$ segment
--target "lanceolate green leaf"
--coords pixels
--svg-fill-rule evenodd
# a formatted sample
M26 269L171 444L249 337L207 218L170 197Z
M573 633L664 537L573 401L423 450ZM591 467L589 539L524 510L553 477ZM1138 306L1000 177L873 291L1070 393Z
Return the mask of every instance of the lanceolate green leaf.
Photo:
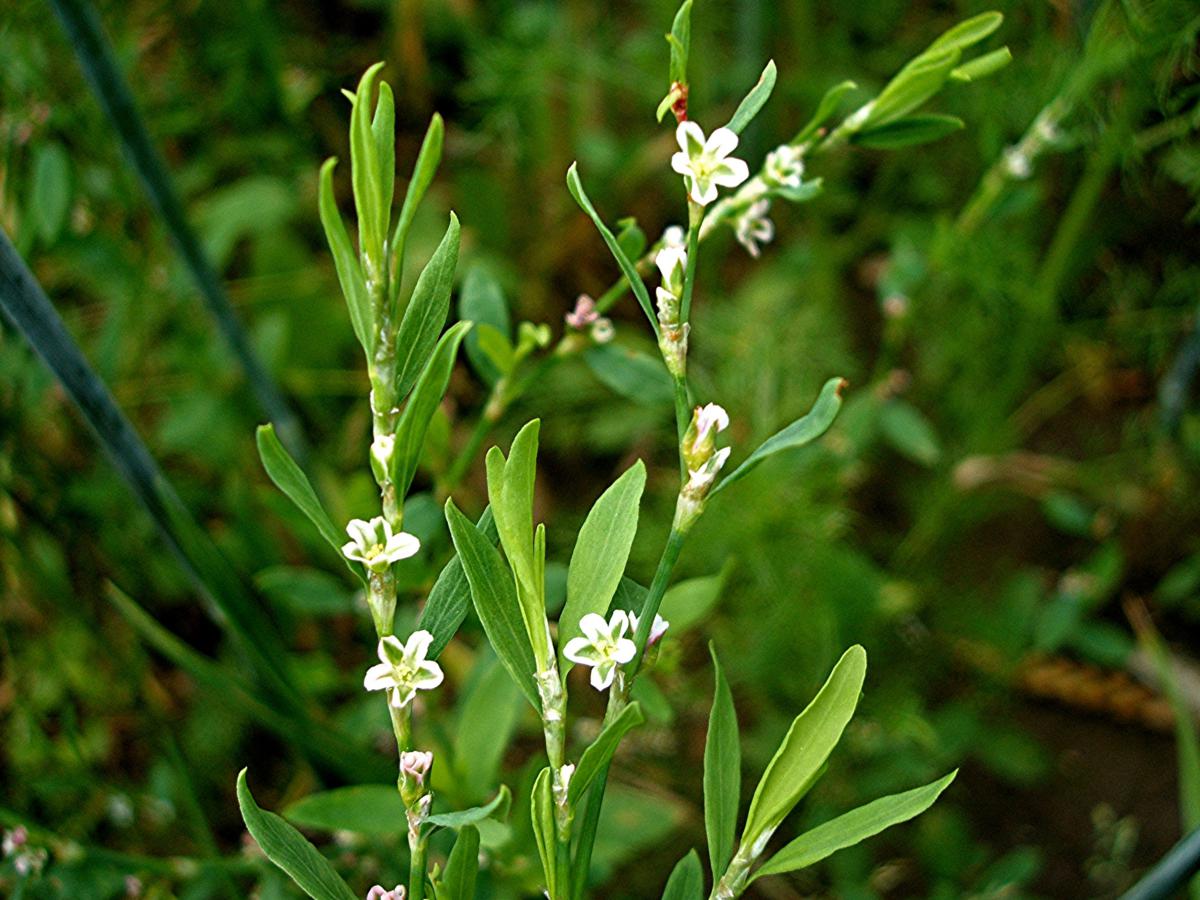
M418 466L430 420L441 402L450 378L459 346L473 323L460 321L450 328L440 339L414 388L397 425L396 434L394 479L398 496L405 497Z
M258 426L256 437L259 454L269 477L307 517L353 573L361 579L362 573L358 567L342 556L340 548L344 542L344 536L332 522L304 473L287 452L275 434L273 425Z
M429 358L448 315L450 298L459 249L460 229L458 219L452 211L446 233L418 279L398 330L396 341L397 370L396 397L401 398L407 395Z
M754 118L769 98L776 83L777 73L775 64L771 59L764 69L757 83L740 103L726 127L739 134Z
M446 503L446 516L458 556L469 583L475 608L489 640L501 661L536 710L540 708L535 682L536 665L517 598L513 580L496 548L457 508L451 499Z
M797 448L809 443L822 435L831 425L841 406L842 401L841 392L846 384L844 379L836 377L826 382L810 412L777 433L763 443L743 462L714 488L713 495L743 477L766 458L784 450Z
M567 600L559 619L558 643L561 650L569 640L579 634L579 621L589 613L604 614L622 577L637 529L639 505L645 483L645 468L640 459L617 479L598 499L581 527L570 562L567 584ZM571 663L564 658L559 661L564 673L569 669Z
M319 214L334 261L339 283L346 301L353 329L357 338L369 357L374 350L374 331L371 307L360 265L335 200L332 182L332 173L337 161L331 158L322 165L319 178Z
M830 88L823 96L814 115L792 140L792 144L800 144L810 140L826 122L837 110L844 96L858 86L855 82L846 80Z
M965 49L981 41L996 31L1003 22L1003 15L995 11L990 11L978 15L955 25L940 36L932 43L926 52L948 49Z
M691 14L692 0L685 0L680 6L673 21L671 30L667 37L670 48L669 80L673 83L687 84L687 68L690 51L691 22L690 18Z
M714 693L705 746L703 775L705 826L711 869L715 883L725 872L733 854L740 790L740 740L735 708L730 690L722 670L714 647L710 643L710 652L713 658L715 677Z
M591 783L612 758L621 740L628 731L644 722L644 716L638 703L634 702L625 708L614 721L604 728L596 739L584 752L568 786L568 800L573 804L577 803Z
M569 191L580 207L591 219L617 262L622 273L630 285L654 332L658 335L659 325L655 311L644 283L638 273L634 264L623 251L618 241L609 228L605 225L586 194L577 171L577 164L573 163L567 172L567 182Z
M352 167L352 183L359 225L360 251L364 259L381 263L384 235L381 226L381 186L379 180L379 156L375 136L372 131L370 105L374 92L374 84L383 63L379 62L368 68L361 79L353 99L350 128L350 140Z
M536 779L532 790L531 803L531 816L535 841L542 864L545 877L545 884L549 897L558 897L556 855L555 825L551 778L551 771L548 767L542 769Z
M840 850L857 844L896 824L909 820L928 809L956 777L956 770L941 779L928 785L895 795L881 798L840 816L796 838L771 858L754 874L753 878L797 870L813 865Z
M704 894L704 884L702 867L698 854L693 849L676 864L670 876L662 896L662 900L703 900Z
M423 141L409 182L391 243L391 249L394 260L392 286L393 298L400 290L408 234L420 203L433 179L441 158L444 135L444 125L441 115L434 113Z
M246 782L246 770L242 769L237 781L237 793L240 810L248 830L268 858L291 877L296 884L315 900L357 900L357 895L350 889L324 857L296 829L274 813L260 809L253 799Z
M813 701L795 720L762 777L754 795L743 834L743 841L753 843L764 833L774 829L806 793L839 740L857 705L866 672L866 654L861 646L855 645L846 651Z
M458 714L453 737L453 771L460 795L472 800L484 796L498 780L501 762L523 711L519 691L508 673L491 652L481 652L457 704Z
M988 76L1006 67L1012 60L1012 54L1008 47L1003 47L964 63L951 71L950 78L955 81L968 82Z
M478 829L470 824L461 828L457 839L447 861L446 866L437 895L437 900L475 900L475 888L479 867L479 854L480 838Z
M290 822L305 828L332 832L346 831L369 835L402 835L406 829L406 808L394 784L359 785L337 788L307 795L286 808L282 813Z
M960 63L961 51L957 46L928 52L909 63L888 84L873 103L870 113L862 124L862 130L883 125L901 118L917 108L942 89L951 72Z
M596 378L614 392L639 404L647 406L666 406L671 404L674 396L672 380L659 358L655 358L644 352L613 343L588 347L583 353L584 362Z
M429 631L433 637L428 658L436 658L451 640L465 618L471 602L470 585L460 559L456 554L445 566L435 582L417 623L417 628ZM484 535L490 546L494 547L498 538L491 512L487 507L481 516L475 528Z
M506 785L501 785L496 797L487 804L464 810L432 815L427 817L425 821L428 825L455 829L470 825L474 825L486 818L491 817L502 818L506 815L511 802L511 793Z
M512 326L507 303L500 283L485 264L475 263L466 271L459 294L458 318L476 322L476 329L467 336L465 343L466 353L474 369L489 384L493 384L511 365L513 350L511 342ZM485 334L491 334L492 350L483 346ZM509 362L507 367L501 364L507 357ZM498 347L498 358L494 353Z
M865 129L854 136L853 141L856 145L871 149L895 149L922 144L938 140L965 127L963 120L953 116L934 114L924 114L904 117L881 126Z
M395 183L395 107L392 89L386 82L380 82L377 102L371 126L372 136L375 144L378 163L378 198L381 234L385 236L390 222L390 213L394 197Z

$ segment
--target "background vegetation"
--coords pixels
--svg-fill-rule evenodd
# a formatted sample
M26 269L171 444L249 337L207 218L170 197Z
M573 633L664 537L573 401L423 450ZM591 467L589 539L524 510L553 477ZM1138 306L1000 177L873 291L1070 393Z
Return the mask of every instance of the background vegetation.
M806 206L777 208L779 236L756 263L724 235L703 256L691 369L700 392L731 410L733 443L749 447L806 409L827 376L849 378L848 405L828 437L732 490L699 526L681 561L682 575L720 578L705 625L668 644L655 676L654 725L633 736L595 869L607 896L656 897L671 863L704 832L696 800L710 687L705 635L719 646L748 735L746 772L761 771L782 730L850 642L869 648L868 693L830 772L797 815L805 823L962 766L959 779L929 814L802 877L756 882L761 896L1115 896L1200 816L1200 783L1177 764L1200 694L1183 670L1172 707L1151 647L1156 627L1181 665L1200 622L1200 421L1191 381L1199 355L1197 10L1186 0L998 4L1015 63L994 77L937 100L968 129L918 150L845 152L813 164L827 190ZM410 266L426 260L452 207L464 224L459 276L494 279L516 319L560 325L579 292L601 293L617 273L562 181L577 158L600 210L633 215L651 236L684 214L668 161L673 135L651 115L666 88L666 32L675 3L410 1L127 3L97 4L141 110L257 350L293 400L314 450L309 469L340 520L370 511L375 493L362 464L370 438L363 372L316 214L316 166L329 154L347 161L345 89L377 58L396 89L401 171L408 169L433 110L447 120L444 165L413 231ZM123 896L134 874L147 897L286 896L290 887L244 844L233 780L249 762L263 806L282 808L320 786L387 779L387 766L334 772L230 691L252 671L220 618L209 611L47 371L7 323L0 326L0 770L3 824L24 823L52 858L30 896ZM145 196L48 5L21 0L0 15L0 219L190 510L268 605L304 691L365 749L391 737L359 685L372 648L366 619L330 552L262 474L252 433L263 417ZM770 56L781 72L773 100L743 136L751 160L793 135L828 87L848 77L874 89L948 25L986 7L967 2L699 0L694 14L691 111L705 126L722 122ZM535 384L489 438L504 445L528 417L543 417L538 510L560 561L591 500L636 454L653 464L632 570L647 577L669 522L672 443L671 403L640 387L614 391L577 358ZM461 366L406 521L427 546L414 588L425 587L449 552L434 491L486 397L486 386ZM397 870L394 839L342 835L343 862L364 886ZM443 659L452 682L469 695L487 674L472 627ZM1025 179L1005 154L1048 107L1056 121ZM224 674L180 664L124 597ZM505 771L520 769L537 743L514 716ZM637 347L640 313L629 299L614 310L622 345ZM473 513L485 503L481 466L474 466L454 497ZM0 868L0 891L22 884L10 858ZM446 740L469 740L480 723L464 720Z

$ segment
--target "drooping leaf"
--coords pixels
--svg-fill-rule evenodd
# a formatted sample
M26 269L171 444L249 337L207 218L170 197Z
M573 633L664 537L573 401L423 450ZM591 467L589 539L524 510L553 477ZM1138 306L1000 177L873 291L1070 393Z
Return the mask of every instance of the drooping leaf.
M588 347L583 354L584 362L599 381L617 394L640 404L650 406L666 406L672 404L674 395L672 381L661 360L636 350L610 343Z
M866 672L866 652L856 644L845 652L817 696L794 721L763 775L753 797L742 840L752 844L763 833L776 827L809 789L838 742L857 705Z
M965 127L963 120L953 116L934 114L925 114L904 117L880 126L865 129L857 133L853 138L853 144L870 149L896 149L928 143L940 139Z
M779 874L808 867L840 850L857 844L896 824L909 820L928 809L956 777L957 769L936 782L905 792L881 798L840 816L807 832L789 843L771 858L753 875L752 880L765 875Z
M568 786L568 798L570 803L576 804L594 779L612 758L621 740L628 731L644 722L644 716L639 705L635 702L626 707L608 726L604 728L596 739L583 753Z
M558 639L560 654L568 641L579 634L579 621L589 613L604 614L622 577L637 529L639 506L646 478L644 464L639 460L617 479L597 500L580 529L568 570L567 600L559 619ZM560 666L565 675L570 666L570 661L560 658Z
M845 95L858 87L854 81L846 80L828 89L819 103L816 111L812 117L793 139L791 144L801 144L809 141L836 111Z
M394 479L398 496L404 497L407 493L419 464L428 426L445 393L453 368L459 345L472 326L472 322L459 322L446 331L437 344L417 382L397 424L394 454Z
M662 900L704 900L704 883L702 866L697 852L693 848L674 867L662 895Z
M657 316L645 285L637 271L634 263L628 257L611 231L604 223L592 204L585 191L577 171L577 164L573 162L567 173L567 184L572 197L593 222L605 243L616 260L623 275L633 291L638 302L651 324L652 329L657 336L659 328Z
M478 829L471 825L461 827L456 841L448 859L437 893L437 900L475 900L475 886L479 869L479 857L480 837Z
M501 785L497 795L487 804L464 810L431 815L425 819L426 825L455 829L470 825L475 825L484 819L491 817L502 819L506 816L511 802L511 793L507 785Z
M826 382L810 412L769 438L732 472L717 484L713 491L714 495L746 475L756 466L768 457L784 450L797 448L809 443L822 435L832 423L842 404L841 392L847 382L836 376Z
M407 828L406 807L394 785L370 784L337 788L307 795L284 809L283 814L289 821L305 828L332 832L346 831L369 835L403 835Z
M723 876L733 855L740 791L740 777L741 761L739 731L735 708L730 690L720 665L714 646L710 644L715 676L714 693L705 745L703 778L705 826L710 862L714 883Z
M450 641L464 620L471 603L471 591L469 581L457 554L446 564L435 582L417 623L417 628L429 631L433 637L429 652L429 658L436 658ZM484 511L475 527L494 548L499 539L489 506Z
M240 810L248 830L268 858L291 877L296 884L315 900L357 900L357 895L353 893L325 858L301 833L276 814L260 809L253 799L246 782L246 769L238 774L237 793Z
M450 298L459 249L460 227L456 215L451 211L447 231L417 281L396 335L397 363L395 396L399 399L407 395L427 363L448 315Z
M446 517L461 565L469 583L474 606L490 642L501 662L536 710L541 710L535 684L536 664L517 598L514 582L497 549L457 508L451 499L446 502Z
M332 522L303 471L287 452L275 434L273 424L259 426L256 433L258 451L265 470L272 481L300 510L313 524L321 535L357 577L362 578L361 570L342 555L341 548L345 537Z
M404 260L408 234L420 203L433 179L441 158L444 136L444 124L441 116L434 112L418 154L393 235L391 245L393 274L392 283L393 297L399 292L403 275Z
M337 161L331 157L321 167L319 179L318 205L320 217L333 258L337 275L347 306L355 335L369 357L374 348L374 331L372 310L361 268L335 200L332 181L332 173Z
M776 65L770 59L755 85L742 100L731 119L726 126L733 131L740 134L753 119L765 104L773 91L777 77Z

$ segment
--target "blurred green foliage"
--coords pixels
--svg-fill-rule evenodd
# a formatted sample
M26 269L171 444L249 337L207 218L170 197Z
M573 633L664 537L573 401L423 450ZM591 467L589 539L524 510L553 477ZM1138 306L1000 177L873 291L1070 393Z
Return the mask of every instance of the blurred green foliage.
M845 646L860 641L871 651L867 694L829 773L796 816L800 827L962 765L959 780L927 816L800 877L757 882L763 896L1114 896L1177 837L1173 746L1152 694L1135 704L1053 685L1030 698L1027 664L1051 656L1111 673L1146 673L1121 601L1144 600L1170 644L1186 648L1200 620L1200 418L1188 369L1200 357L1196 9L1187 0L998 5L1015 62L990 79L938 99L968 129L914 151L851 150L812 164L827 188L816 202L777 210L779 236L755 264L725 235L703 253L690 368L699 393L730 408L735 446L750 447L807 409L825 377L841 373L853 384L842 416L819 446L773 459L717 501L681 559L681 575L724 577L704 631L716 640L744 723L746 772L757 772ZM483 266L498 279L515 318L558 325L580 291L599 295L617 273L562 181L577 158L598 209L635 217L649 236L680 219L669 132L652 119L666 86L666 31L675 4L450 0L166 5L136 1L98 6L149 126L258 351L300 409L317 456L309 470L337 521L370 510L375 490L362 465L371 433L360 361L316 215L316 165L327 155L347 157L345 87L378 58L397 90L398 157L405 172L435 109L447 120L444 164L411 235L410 270L430 256L452 207L463 221L463 273ZM244 896L253 877L263 897L288 896L289 885L243 846L233 776L249 760L272 809L343 781L300 757L257 713L139 638L110 581L185 643L242 679L248 671L45 371L7 325L0 329L1 822L23 823L54 858L25 896L122 896L132 873L150 897ZM356 690L370 650L360 600L326 545L261 474L252 433L259 416L45 5L22 0L0 19L0 218L195 516L271 604L305 692L365 747L388 736L381 708ZM694 12L690 109L706 127L725 119L770 57L780 70L775 96L742 137L755 160L804 124L827 88L849 77L874 90L946 26L982 8L965 2L831 4L704 0ZM704 836L696 802L711 681L701 631L667 645L642 699L653 726L637 734L592 865L608 896L656 896L672 862ZM551 522L549 558L563 559L593 497L638 454L654 464L630 572L648 576L670 519L670 488L655 491L654 471L672 471L670 401L630 402L574 360L533 385L491 438L502 445L533 414L543 417L538 517ZM442 660L465 702L448 744L472 746L472 716L514 710L498 724L515 741L496 766L515 771L513 828L526 828L534 741L470 629ZM461 369L417 485L427 487L466 436L488 389ZM346 836L334 856L359 885L398 880L399 839ZM450 551L436 501L427 492L411 499L406 524L427 547L410 585L424 590ZM1053 118L1027 168L1006 153L1048 109ZM481 510L485 488L477 465L454 495L463 509ZM497 851L494 870L507 886L531 884L535 873ZM624 344L636 347L640 313L630 298L614 310ZM483 800L492 786L448 780L437 789L463 804ZM9 859L0 870L5 891L20 882Z

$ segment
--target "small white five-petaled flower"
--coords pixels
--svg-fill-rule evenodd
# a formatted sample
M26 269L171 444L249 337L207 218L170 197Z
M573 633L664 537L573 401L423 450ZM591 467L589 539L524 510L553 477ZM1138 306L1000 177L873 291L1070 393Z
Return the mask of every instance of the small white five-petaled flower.
M390 523L382 517L376 517L368 521L359 519L351 520L345 529L352 540L342 546L342 552L349 560L360 562L374 572L384 571L392 564L416 554L420 548L419 538L405 532L394 533Z
M393 707L402 708L411 702L418 690L431 690L442 683L444 675L439 663L426 659L433 637L426 629L413 632L406 645L394 636L387 636L381 639L378 646L378 655L381 662L367 670L364 680L364 688L369 691L388 690L389 701Z
M629 614L623 610L615 610L607 622L600 614L588 613L580 620L579 627L583 634L568 641L563 651L565 657L573 662L593 667L589 681L598 690L605 690L612 684L618 667L631 661L636 653L635 642L624 636L629 629Z
M679 124L676 135L680 150L672 156L671 163L673 170L684 176L690 198L696 203L705 206L717 198L719 186L733 188L742 184L749 176L748 166L743 160L730 156L738 144L738 135L730 129L723 127L716 129L707 139L698 124L692 121L684 121Z
M656 613L648 638L647 647L652 646L663 636L669 627L669 622L660 615ZM638 628L639 616L631 611L629 617L632 630L636 634Z
M799 188L802 183L802 176L804 171L803 152L798 148L786 144L778 147L767 155L764 165L764 174L766 179L774 185L789 188Z
M754 258L759 257L761 251L760 244L770 242L774 236L774 225L767 216L770 206L770 200L764 198L750 205L737 220L735 227L736 238Z

